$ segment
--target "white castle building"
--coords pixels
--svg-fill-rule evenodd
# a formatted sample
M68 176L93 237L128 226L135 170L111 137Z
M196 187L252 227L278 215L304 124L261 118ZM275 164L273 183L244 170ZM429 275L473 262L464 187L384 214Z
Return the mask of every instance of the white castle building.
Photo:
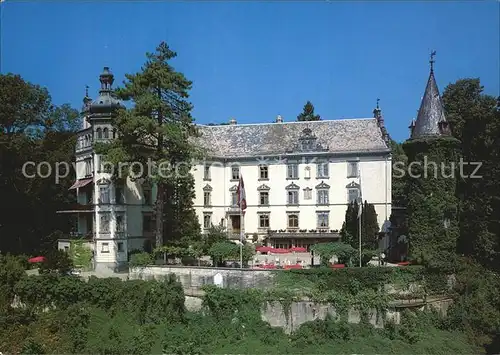
M388 222L391 211L391 154L381 112L377 105L373 118L327 120L304 122L285 122L279 115L273 123L251 124L239 124L233 119L226 125L207 126L197 125L202 136L196 141L207 153L207 158L193 166L196 194L194 205L203 231L216 224L225 225L230 238L239 238L241 227L248 241L256 237L275 247L308 246L319 242L338 240L348 203L360 197L375 206L380 227ZM153 210L155 186L144 186L129 179L122 183L113 182L109 173L103 171L100 157L93 152L92 143L115 138L116 133L112 126L113 111L122 105L114 96L111 87L114 78L107 67L100 76L101 88L99 97L92 101L87 94L84 100L84 125L78 135L76 151L76 181L72 187L77 192L78 204L75 208L61 213L73 213L77 215L79 236L86 238L94 251L95 266L115 267L127 262L128 252L135 249L149 249L154 240ZM244 180L247 204L243 222L237 204L237 188L240 175ZM69 248L69 240L60 240L60 248Z

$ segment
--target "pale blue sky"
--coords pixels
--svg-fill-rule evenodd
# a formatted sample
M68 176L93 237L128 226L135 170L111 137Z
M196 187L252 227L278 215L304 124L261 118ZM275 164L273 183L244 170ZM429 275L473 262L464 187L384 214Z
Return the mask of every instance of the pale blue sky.
M441 92L447 84L463 77L480 77L488 94L499 95L499 2L298 2L196 2L192 1L176 2L52 2L46 1L14 2L8 0L0 5L1 53L1 73L17 72L27 80L47 87L57 105L67 102L80 109L86 85L90 86L91 96L96 96L99 84L98 76L103 66L110 66L116 77L115 85L121 83L125 73L138 71L145 60L145 51L152 51L164 39L178 54L173 65L194 82L190 100L195 105L194 116L199 123L222 122L234 117L241 123L270 122L280 113L286 121L295 120L307 99L312 101L318 113L325 119L370 117L378 96L390 135L400 141L407 138L409 122L416 114L429 72L428 56L431 50L436 49L436 76Z

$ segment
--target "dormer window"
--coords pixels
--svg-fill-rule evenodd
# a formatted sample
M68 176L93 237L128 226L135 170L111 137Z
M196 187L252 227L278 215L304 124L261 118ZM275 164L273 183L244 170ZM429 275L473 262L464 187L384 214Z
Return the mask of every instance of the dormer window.
M323 147L317 140L317 138L312 132L311 128L306 128L302 130L297 142L287 149L287 152L300 151L304 152L319 151L328 151L328 147Z
M302 150L305 151L309 151L313 150L313 141L308 139L306 140L304 140L301 142L302 146Z
M299 146L300 150L305 151L311 151L315 149L316 136L312 134L312 130L308 128L305 128L302 132L301 136L299 138Z

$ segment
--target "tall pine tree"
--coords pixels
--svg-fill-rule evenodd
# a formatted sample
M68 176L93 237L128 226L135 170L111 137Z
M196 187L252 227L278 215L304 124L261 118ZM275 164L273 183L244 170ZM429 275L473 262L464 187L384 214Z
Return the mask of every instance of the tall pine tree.
M116 89L116 96L125 101L130 101L134 104L132 108L120 110L113 123L118 132L118 138L111 143L99 147L97 152L105 154L108 161L116 164L120 162L140 162L144 166L148 166L148 159L153 162L150 179L156 184L157 189L155 209L156 221L155 238L157 247L164 245L166 240L180 239L200 229L192 207L194 193L193 178L190 173L191 162L196 153L190 137L195 136L196 132L191 114L193 106L187 101L192 84L182 73L176 71L169 62L178 55L163 41L153 53L146 53L147 61L138 73L126 75L124 87Z
M320 120L320 116L315 114L313 104L309 101L307 101L303 108L303 112L298 115L297 117L297 121L316 121Z

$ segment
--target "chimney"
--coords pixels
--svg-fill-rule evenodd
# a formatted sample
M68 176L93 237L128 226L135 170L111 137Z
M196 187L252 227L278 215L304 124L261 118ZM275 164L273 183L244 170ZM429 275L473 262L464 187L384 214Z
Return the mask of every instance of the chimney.
M276 121L274 122L279 123L283 123L283 119L281 115L279 115L276 117Z
M229 122L230 125L236 125L237 123L236 119L235 118L231 118Z

